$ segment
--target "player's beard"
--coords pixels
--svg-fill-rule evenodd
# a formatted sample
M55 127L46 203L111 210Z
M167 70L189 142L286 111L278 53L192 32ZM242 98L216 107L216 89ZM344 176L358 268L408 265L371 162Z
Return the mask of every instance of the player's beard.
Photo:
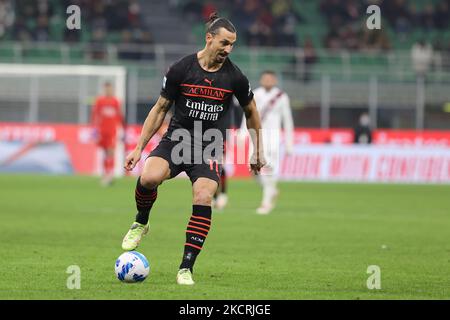
M216 62L219 63L223 63L226 59L228 55L224 53L218 53L216 57Z

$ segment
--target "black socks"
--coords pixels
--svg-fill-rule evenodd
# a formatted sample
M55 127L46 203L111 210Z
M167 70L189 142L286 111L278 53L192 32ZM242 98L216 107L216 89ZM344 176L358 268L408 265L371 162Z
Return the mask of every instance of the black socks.
M185 268L189 268L192 272L195 261L197 256L200 252L202 248L207 236L210 229L211 223L212 210L210 206L193 205L193 212L187 227L186 234L186 241L184 249L183 259L179 269Z
M150 211L157 197L157 188L152 189L148 189L140 184L140 176L137 181L135 192L136 207L138 211L136 218L136 222L146 225L148 223Z

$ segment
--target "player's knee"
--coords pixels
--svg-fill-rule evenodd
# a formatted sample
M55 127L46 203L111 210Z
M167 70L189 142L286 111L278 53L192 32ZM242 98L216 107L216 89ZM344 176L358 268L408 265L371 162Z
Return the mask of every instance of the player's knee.
M211 190L207 188L199 188L195 190L194 191L194 198L193 200L195 205L203 205L207 206L211 205L211 203L213 196L214 192Z
M140 178L140 181L141 185L149 189L152 189L158 186L162 181L161 177L157 175L149 173L143 173Z

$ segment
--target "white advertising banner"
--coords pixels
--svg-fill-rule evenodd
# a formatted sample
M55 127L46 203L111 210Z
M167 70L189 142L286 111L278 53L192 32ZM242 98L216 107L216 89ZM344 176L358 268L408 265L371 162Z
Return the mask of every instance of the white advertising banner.
M289 156L284 156L280 164L280 176L281 180L298 181L375 182L416 183L450 183L450 148L444 147L387 146L338 145L297 145L293 154Z

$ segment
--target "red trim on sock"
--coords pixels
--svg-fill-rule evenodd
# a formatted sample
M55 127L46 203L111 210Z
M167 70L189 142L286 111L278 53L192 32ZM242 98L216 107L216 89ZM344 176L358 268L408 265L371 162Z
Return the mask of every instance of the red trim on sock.
M197 249L202 250L202 247L197 246L189 243L185 243L185 246L190 246Z
M206 238L207 236L207 234L205 234L195 231L190 230L186 230L186 233L192 233L200 235Z
M195 218L211 222L211 219L206 218L199 216L192 215L193 218Z
M188 227L197 229L202 231L209 232L209 230L207 229L202 228L191 225L188 224Z
M210 225L204 223L198 222L191 220L188 222L194 223L205 226L210 227Z
M153 201L143 201L136 199L136 203L141 206L148 207L146 206L150 206L155 202Z
M155 197L157 196L157 192L155 191L154 191L151 193L147 195L141 194L136 188L135 191L136 195L139 195L137 196L147 198L151 197Z

